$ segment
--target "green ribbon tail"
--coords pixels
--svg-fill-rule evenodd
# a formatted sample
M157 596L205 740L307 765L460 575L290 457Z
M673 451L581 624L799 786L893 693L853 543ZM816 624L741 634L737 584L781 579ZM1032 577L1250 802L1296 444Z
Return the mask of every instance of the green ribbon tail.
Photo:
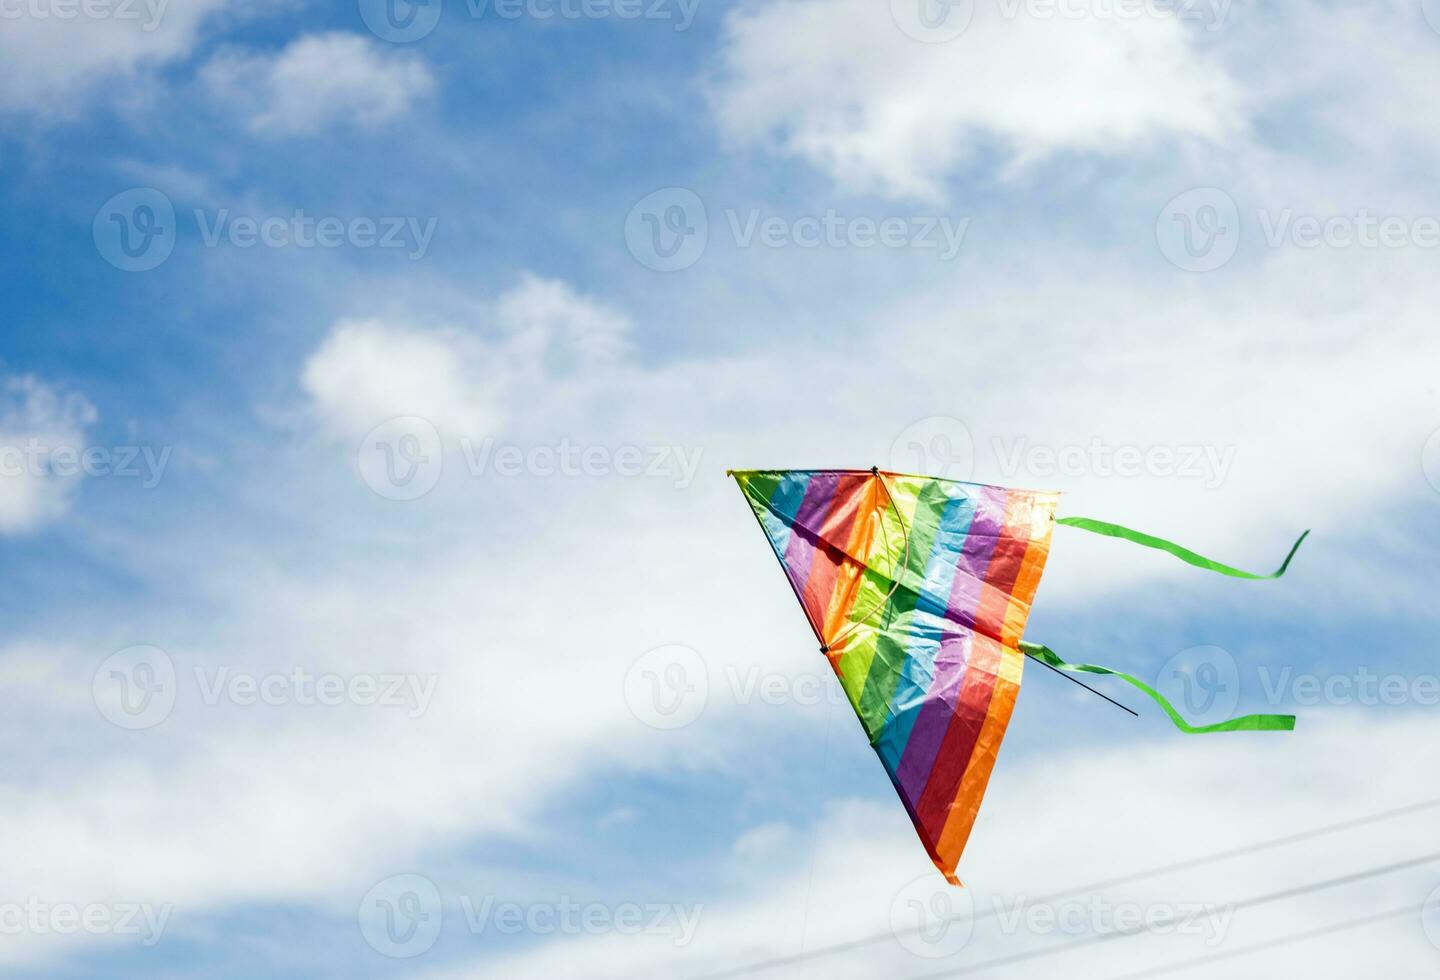
M1072 664L1064 661L1046 646L1021 641L1020 648L1023 653L1056 669L1073 672L1084 672L1118 677L1145 693L1161 707L1180 731L1190 734L1201 734L1238 731L1293 731L1296 719L1294 715L1259 714L1242 716L1212 725L1194 726L1188 723L1162 694L1134 676L1101 666L1086 664Z
M1083 517L1056 518L1056 524L1079 528L1094 533L1123 539L1148 547L1164 551L1194 566L1237 578L1255 580L1275 579L1283 575L1301 544L1309 534L1309 529L1301 534L1277 571L1267 575L1251 573L1211 560L1173 542L1119 525Z

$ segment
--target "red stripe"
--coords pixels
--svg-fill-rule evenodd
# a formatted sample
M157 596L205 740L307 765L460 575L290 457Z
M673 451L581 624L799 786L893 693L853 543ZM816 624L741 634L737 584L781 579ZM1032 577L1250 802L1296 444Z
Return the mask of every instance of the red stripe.
M843 549L850 546L851 529L867 496L865 491L871 475L866 473L862 475L844 475L838 481L830 507L817 532L819 543L813 556L811 568L805 586L805 601L814 616L814 621L823 625L832 600L841 563L851 560L844 556ZM827 643L832 637L825 636Z
M969 765L983 725L996 684L1001 662L1001 644L982 634L975 634L958 702L916 809L928 840L938 842L962 778Z

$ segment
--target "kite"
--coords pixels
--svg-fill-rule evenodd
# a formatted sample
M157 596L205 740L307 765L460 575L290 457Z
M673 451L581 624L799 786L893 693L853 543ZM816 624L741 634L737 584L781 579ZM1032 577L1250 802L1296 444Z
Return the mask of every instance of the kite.
M1213 561L1166 540L1086 517L1056 518L1059 493L1029 491L870 469L730 471L774 550L824 653L937 869L956 886L955 870L969 836L1015 704L1027 656L1057 670L1117 676L1155 700L1180 730L1189 733L1293 730L1295 718L1288 715L1250 715L1207 726L1190 726L1159 692L1132 675L1093 665L1067 663L1047 647L1022 639L1056 524L1123 539L1169 553L1190 564L1236 578L1267 579L1282 576L1309 531L1301 535L1276 573L1257 575Z

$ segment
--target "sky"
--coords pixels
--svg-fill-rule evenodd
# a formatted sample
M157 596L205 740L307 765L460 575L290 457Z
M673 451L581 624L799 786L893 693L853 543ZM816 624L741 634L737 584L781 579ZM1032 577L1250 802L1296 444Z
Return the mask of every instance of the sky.
M0 785L0 971L10 978L213 978L762 977L1128 976L1425 975L1440 967L1437 742L1436 588L1440 501L1440 206L1431 179L1440 160L1440 3L1198 0L365 0L0 0L0 683L8 695ZM1090 677L1136 719L1033 663L954 889L933 870L726 469L870 466L1063 493L1059 512L1138 526L1240 567L1269 571L1303 529L1312 533L1283 579L1241 583L1118 541L1059 527L1025 638L1147 679L1199 722L1247 712L1295 713L1295 732L1184 736L1131 687Z

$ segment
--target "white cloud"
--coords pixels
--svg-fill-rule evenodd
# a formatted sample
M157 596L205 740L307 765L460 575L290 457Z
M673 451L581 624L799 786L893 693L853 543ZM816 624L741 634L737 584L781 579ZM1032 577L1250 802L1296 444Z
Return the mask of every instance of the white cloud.
M525 274L515 286L475 311L480 323L470 329L424 329L383 320L339 321L305 365L301 384L330 431L351 438L395 416L419 416L433 422L448 439L497 433L517 400L527 395L524 407L529 414L538 411L536 388L602 384L625 352L629 321L623 316L579 294L563 282Z
M428 332L375 320L338 322L304 366L302 385L331 432L351 438L392 417L417 415L456 435L490 432L500 423L494 396L485 383L492 368L483 362L483 351L455 333Z
M229 5L227 0L139 0L135 3L109 2L70 5L37 0L6 4L0 24L0 108L38 114L69 114L111 80L131 78L141 72L185 59L197 43L203 27ZM98 10L100 17L85 13Z
M57 473L50 454L60 450L77 454L86 447L85 430L96 418L95 408L79 394L64 394L34 378L27 376L6 378L0 385L0 535L31 530L60 517L68 508L80 476L62 471Z
M978 1L972 23L960 36L942 43L922 43L901 30L885 3L868 0L771 0L744 6L727 17L720 72L711 90L720 128L735 142L760 144L820 167L847 189L932 200L945 198L944 181L983 148L994 146L1014 169L1062 152L1135 153L1160 138L1225 139L1241 127L1240 90L1215 61L1196 52L1184 24L1172 16L1005 17L1009 5Z
M274 135L299 135L315 133L337 124L371 129L399 118L434 89L435 80L426 64L414 53L383 45L360 34L334 32L302 36L274 54L255 54L232 50L218 54L200 71L203 81L217 100L237 113L251 132Z

